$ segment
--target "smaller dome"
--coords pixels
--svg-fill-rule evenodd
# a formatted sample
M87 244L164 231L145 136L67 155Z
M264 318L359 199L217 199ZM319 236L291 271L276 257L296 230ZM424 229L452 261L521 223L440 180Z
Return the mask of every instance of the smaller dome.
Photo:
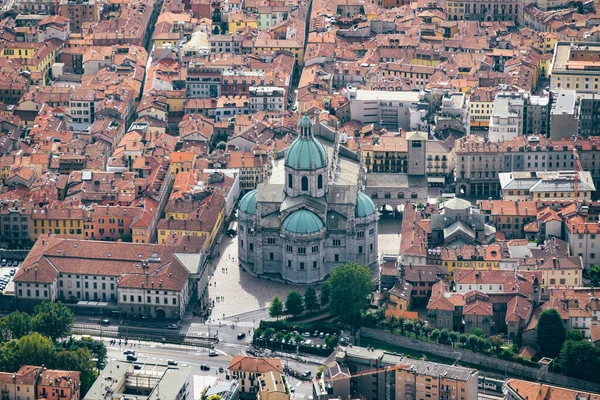
M296 169L309 170L324 168L327 164L327 154L323 145L314 137L298 137L290 146L287 151L285 159L285 165L289 166Z
M444 208L458 211L459 210L465 210L471 207L472 207L472 205L469 201L455 197L451 199L446 201L442 204Z
M306 209L302 209L293 212L284 220L282 226L285 231L297 234L307 234L316 233L323 229L324 225L318 215Z
M250 215L254 215L256 210L256 190L252 190L245 194L240 201L239 206L239 211L243 212Z
M365 193L359 191L357 195L355 209L355 217L359 218L363 218L376 213L377 211L376 207L372 199L368 197Z

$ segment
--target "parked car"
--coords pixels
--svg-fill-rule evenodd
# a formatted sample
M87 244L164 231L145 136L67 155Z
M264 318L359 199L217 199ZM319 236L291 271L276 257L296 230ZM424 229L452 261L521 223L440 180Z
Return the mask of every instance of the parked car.
M209 353L209 357L214 357L219 356L219 353L218 352L214 350L210 350Z
M10 275L10 276L14 276L16 274L16 270L14 267L12 270L11 268Z
M218 371L220 372L218 373L223 373L224 372L224 368L223 367L219 367Z
M137 356L134 354L131 354L127 355L126 359L128 360L126 361L137 361Z
M170 324L169 326L168 324L168 329L173 329L173 330L177 329L181 329L180 328L178 324Z
M99 324L102 325L110 325L110 321L107 319L103 319L99 321Z
M309 332L304 332L303 335L305 337L310 337L311 336Z
M126 350L122 352L124 353L122 354L127 355L135 355L135 351L133 350Z
M12 265L14 267L18 266L19 265L19 261L17 260L13 260Z
M240 333L237 335L237 339L239 340L243 340L246 336L246 334L244 333Z
M208 371L210 370L210 366L206 365L207 364L202 364L200 367L201 370L204 371Z
M320 332L319 334L319 338L324 338L325 336L323 332Z
M177 364L177 362L173 360L168 360L167 363L169 365L176 366Z
M0 263L0 266L4 266L3 267L7 265L7 261L6 259L2 259Z

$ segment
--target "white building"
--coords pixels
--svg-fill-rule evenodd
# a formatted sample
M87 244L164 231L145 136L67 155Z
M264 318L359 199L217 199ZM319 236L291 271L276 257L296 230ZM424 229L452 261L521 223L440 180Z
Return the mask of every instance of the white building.
M401 129L410 130L422 130L423 126L423 120L427 114L427 104L421 102L421 93L413 91L402 91L398 92L365 90L360 90L353 87L346 90L346 95L350 103L350 107L351 119L359 121L365 124L379 124L390 129L397 130Z
M516 93L498 93L495 98L490 119L488 138L490 142L495 142L513 139L523 133L523 117L524 101L520 94Z
M265 87L253 86L249 88L250 106L250 111L254 113L261 111L281 111L285 110L286 98L284 88L276 87Z
M153 317L179 319L184 312L190 298L194 282L189 279L198 269L199 265L185 265L168 247L154 244L145 244L64 239L55 237L40 237L14 277L17 305L26 308L45 300L52 301L58 300L95 301L106 302L130 315L139 314Z

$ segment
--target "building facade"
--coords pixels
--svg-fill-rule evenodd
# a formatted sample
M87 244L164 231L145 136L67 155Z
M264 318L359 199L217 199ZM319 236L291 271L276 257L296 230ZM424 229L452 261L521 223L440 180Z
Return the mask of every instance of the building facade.
M377 210L372 200L354 186L329 184L331 168L326 149L312 134L312 122L308 116L303 116L299 122L300 135L288 148L285 159L285 185L262 183L257 189L249 192L240 201L238 235L240 263L257 275L275 274L287 281L299 283L309 283L321 281L332 272L337 265L348 262L371 265L377 262Z

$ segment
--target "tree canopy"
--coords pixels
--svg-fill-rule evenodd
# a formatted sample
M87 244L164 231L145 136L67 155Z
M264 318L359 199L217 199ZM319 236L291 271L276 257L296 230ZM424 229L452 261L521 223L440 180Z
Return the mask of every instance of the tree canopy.
M536 341L540 349L540 354L545 357L550 357L554 358L558 356L566 336L566 329L563 321L560 315L556 309L548 309L542 312L538 320Z
M66 337L70 335L71 329L74 322L74 315L70 309L60 302L43 302L35 307L34 310L35 314L32 320L32 330L50 338L54 341L57 339Z
M277 319L283 315L283 304L279 297L275 296L272 301L269 310L269 314L271 318L277 318Z
M368 295L373 291L373 283L371 271L365 266L352 263L339 265L332 273L327 282L331 289L331 293L329 303L329 308L332 314L336 316L346 323L357 317L368 307L369 303Z
M301 314L304 310L303 299L301 294L296 290L291 290L288 294L285 305L286 311L287 314L291 314L295 316Z
M305 294L304 295L304 305L306 310L309 311L315 311L319 309L320 307L315 288L313 286L309 286L306 290Z
M322 307L325 307L329 305L331 294L331 286L326 282L321 286L320 291L320 303Z
M600 350L586 341L580 341L568 340L563 345L557 362L562 372L567 375L591 381L600 382L600 377L597 370L600 370Z

